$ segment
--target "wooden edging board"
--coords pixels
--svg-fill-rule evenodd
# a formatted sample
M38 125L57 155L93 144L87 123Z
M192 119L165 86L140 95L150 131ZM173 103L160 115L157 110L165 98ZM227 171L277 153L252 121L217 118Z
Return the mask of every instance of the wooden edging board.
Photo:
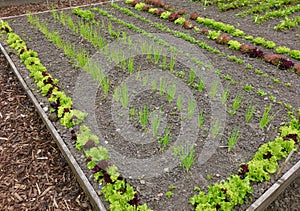
M289 185L291 183L298 177L300 176L300 161L299 161L291 168L275 183L262 195L245 211L252 211L256 210L259 211L263 210L277 198Z
M81 187L89 198L94 210L101 211L106 211L105 207L94 189L81 168L77 162L67 146L62 139L54 126L40 105L38 101L29 88L21 75L10 57L7 52L4 48L0 42L0 48L7 60L14 73L17 77L24 90L28 96L31 100L40 116L47 127L59 148L64 157L67 161Z

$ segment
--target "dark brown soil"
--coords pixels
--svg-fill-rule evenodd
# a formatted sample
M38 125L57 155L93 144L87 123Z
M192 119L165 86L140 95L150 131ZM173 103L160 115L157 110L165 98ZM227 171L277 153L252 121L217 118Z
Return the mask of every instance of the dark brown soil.
M239 125L241 129L240 138L232 153L228 153L226 148L218 148L214 156L203 166L194 164L188 174L179 166L161 176L155 178L130 180L131 184L139 191L142 201L147 203L150 208L157 210L190 210L191 206L187 204L187 199L197 192L192 191L194 186L200 186L203 190L210 184L224 180L229 175L236 172L240 163L249 161L257 149L262 143L273 140L277 134L279 126L288 119L287 110L282 104L273 104L272 113L278 112L268 129L263 130L259 128L259 120L265 106L271 103L268 97L261 97L254 93L260 88L276 97L277 101L291 104L295 109L300 106L299 101L300 79L293 73L279 70L275 67L260 60L249 58L207 39L205 35L190 32L190 34L229 55L234 55L245 60L244 65L238 65L220 56L209 52L204 52L210 61L221 73L220 77L223 87L229 86L230 93L227 104L228 108L233 102L236 95L241 95L245 99L236 114L232 116L227 114L227 123L221 139L221 145L227 145L227 137L234 128ZM24 17L10 21L14 31L22 36L30 48L38 52L42 62L54 77L60 79L60 87L71 95L74 89L76 78L81 70L71 65L66 57L57 55L63 55L62 51L58 49L51 43L38 31L30 27ZM112 143L111 147L120 152L126 157L141 158L158 155L162 153L157 143L138 146L127 142L116 132L118 128L114 128L111 113L111 97L105 100L100 100L102 95L99 91L96 109L97 120L106 139ZM259 27L249 24L249 20L239 20L239 28L243 30L248 34L265 37L274 41L279 45L286 45L294 49L300 49L299 42L295 44L295 31L283 33L277 33L263 25ZM58 31L67 39L79 46L84 46L92 56L97 50L89 43L79 38L65 27L54 22L50 14L43 14L38 17L44 22L48 23L49 27ZM284 203L274 202L270 209L286 208L288 203L291 209L299 205L299 185L295 184L289 186L295 188L290 192L285 193L280 198L285 196ZM103 8L119 18L133 23L137 26L150 32L161 33L154 26L141 21L113 9L108 5ZM222 20L235 25L237 21L232 12L219 14L214 7L200 12L205 16ZM152 101L141 95L129 106L140 109L142 103L155 107L160 99L153 94ZM257 106L257 110L251 123L244 123L244 113L249 103L249 98ZM254 190L253 199L261 195L280 176L274 176L271 181L253 186ZM165 24L172 29L187 32L178 26L143 12L133 11L155 22ZM165 1L184 9L189 13L194 12L196 7L188 2L176 1ZM116 67L110 74L111 79L113 84L118 84L121 79L128 77ZM200 107L207 108L209 104L207 95L208 89L195 96ZM109 20L105 17L96 14L96 20L103 21L105 26L100 27L108 43L114 41L105 31ZM200 153L203 146L202 139L206 135L205 130L200 133L197 143L196 153ZM173 191L173 197L168 200L164 195L170 185L177 187ZM183 70L188 80L188 68L179 62L176 65L176 71ZM16 55L12 55L13 59L17 62L24 77L28 74L23 65L19 64ZM242 87L247 84L251 84L256 90L252 92L245 92ZM153 64L145 63L141 60L142 70L153 69ZM175 120L170 124L174 134L178 134L178 126ZM57 125L63 137L69 137L68 131L62 129ZM260 69L267 77L255 74L254 69ZM122 26L112 23L114 29L125 30ZM236 83L230 83L225 78L226 74L230 76ZM250 64L254 67L251 71L245 69L245 64ZM204 129L210 126L210 121L208 117L205 122ZM85 165L80 154L79 155L74 151L78 160ZM140 130L140 126L133 121L128 122ZM206 109L204 114L209 117L212 110ZM299 159L299 153L294 156L292 164ZM251 202L247 201L246 205L239 207L243 211ZM278 78L281 83L277 84L273 83L273 78ZM168 107L163 103L162 107L167 110L166 113L171 113ZM135 34L130 30L126 29L126 34ZM211 175L213 179L206 179L207 175ZM45 99L38 97L41 102L45 102ZM123 3L119 3L125 7L130 7ZM291 86L286 86L285 83L291 83ZM67 142L72 149L72 144ZM182 46L183 50L189 50Z

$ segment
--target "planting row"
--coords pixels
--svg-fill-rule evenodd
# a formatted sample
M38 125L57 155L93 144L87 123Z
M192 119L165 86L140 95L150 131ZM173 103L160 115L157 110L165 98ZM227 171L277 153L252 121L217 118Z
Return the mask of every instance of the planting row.
M109 158L108 151L104 148L100 146L96 147L99 139L91 133L88 127L84 126L80 126L80 132L76 133L72 129L72 140L76 140L76 149L83 151L88 162L87 167L93 170L95 179L103 186L102 192L106 200L110 202L110 206L111 210L149 210L146 205L139 205L138 195L124 178L117 172L117 167L109 163ZM18 51L18 54L30 72L30 76L33 77L42 95L47 97L51 108L50 112L56 112L62 126L71 127L83 121L86 115L86 114L78 110L72 109L72 99L66 96L63 91L59 91L58 80L52 78L38 58L38 54L32 50L27 48L26 43L16 34L12 30L7 22L1 21L0 28L1 32L6 34L7 38L6 43L13 49ZM55 41L63 45L62 41L58 34L49 32L44 26L43 31L48 32L47 36L49 40ZM30 21L34 22L41 27L38 21L29 16Z
M291 61L285 58L281 55L277 54L264 55L263 51L259 50L257 47L245 44L242 44L238 41L233 39L226 34L223 34L219 31L207 30L205 29L201 31L206 34L208 38L215 40L218 44L228 45L229 49L239 50L243 53L249 54L250 57L255 58L265 58L265 61L277 66L281 69L289 69L294 68L296 72L300 72L300 65L298 64L296 65ZM210 27L226 32L234 36L239 37L245 38L248 40L252 40L255 45L262 45L268 48L275 48L276 44L274 42L265 40L265 39L260 37L254 38L251 36L246 36L244 32L240 30L234 28L234 26L220 22L217 22L212 19L202 18L197 13L193 13L190 17L191 19ZM154 8L144 3L140 3L136 0L127 0L126 3L129 3L133 6L138 10L144 10L150 13L158 15L161 19L166 19L177 24L183 25L184 28L189 29L193 28L197 31L201 30L192 24L193 23L180 16L186 12L182 10L171 12L169 11L163 12L163 10L158 8ZM300 50L291 50L284 46L279 46L276 50L277 53L286 53L293 58L300 60ZM166 7L162 1L159 1L158 5L161 7Z

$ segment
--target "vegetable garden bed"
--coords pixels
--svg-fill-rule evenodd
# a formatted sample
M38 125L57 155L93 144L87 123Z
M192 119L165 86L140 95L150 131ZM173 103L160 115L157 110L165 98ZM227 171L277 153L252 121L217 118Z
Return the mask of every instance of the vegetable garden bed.
M300 52L299 31L274 32L269 21L254 26L249 17L239 18L234 17L235 11L219 12L216 6L205 7L201 4L187 1L165 1L164 5L157 1L146 1L142 3L127 0L110 4L94 6L88 8L57 11L14 18L1 22L2 37L1 42L9 53L29 87L33 90L39 102L50 105L43 108L96 190L111 210L226 210L237 209L244 210L273 184L292 166L299 160L298 143L300 136L300 82Z

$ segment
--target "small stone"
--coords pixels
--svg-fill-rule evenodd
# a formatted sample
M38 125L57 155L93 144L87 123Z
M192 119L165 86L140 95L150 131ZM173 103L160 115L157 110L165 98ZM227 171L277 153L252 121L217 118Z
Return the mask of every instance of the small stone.
M146 183L145 180L140 180L140 184L144 185Z
M44 109L43 110L46 112L48 111L48 107L46 106L42 108Z
M214 175L218 178L220 177L220 174L219 175L218 173Z
M167 167L168 168L164 168L164 172L169 172L169 168Z
M157 197L162 197L163 195L163 193L159 193L158 195L157 193Z

